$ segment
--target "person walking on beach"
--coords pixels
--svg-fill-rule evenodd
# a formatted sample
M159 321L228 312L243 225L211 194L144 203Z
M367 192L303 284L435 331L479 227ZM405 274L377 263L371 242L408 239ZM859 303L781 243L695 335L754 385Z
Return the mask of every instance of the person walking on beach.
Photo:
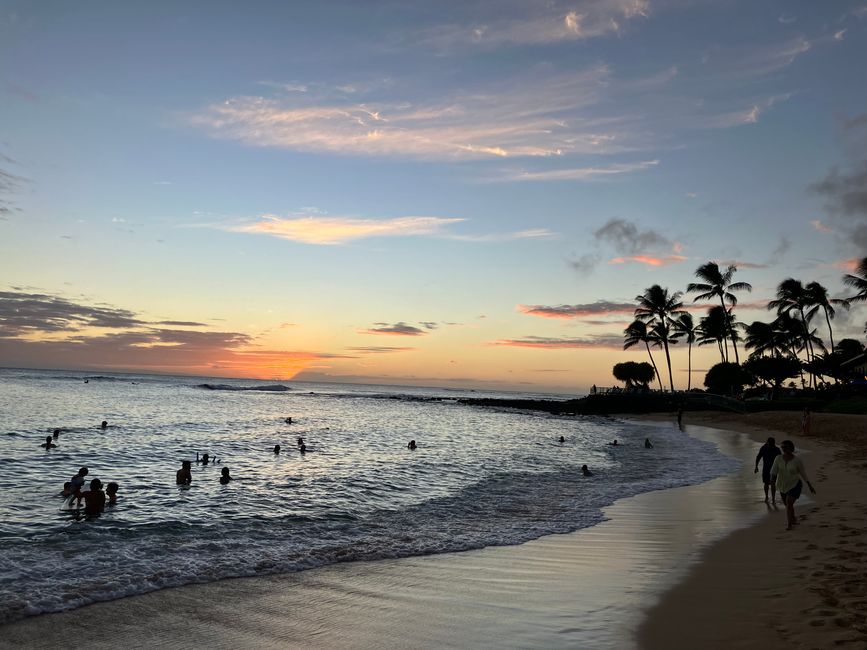
M762 478L764 487L765 501L767 504L769 488L771 493L771 503L776 505L776 487L771 477L771 469L776 457L781 454L780 448L776 446L774 437L769 437L766 442L760 449L756 456L755 463L754 473L758 473L758 469L759 461L762 460Z
M802 434L806 436L810 435L811 429L811 423L812 417L809 408L805 408L802 417Z
M790 530L798 522L794 512L794 505L802 490L802 480L806 483L812 494L817 493L808 477L802 460L794 455L794 445L792 441L786 440L781 443L782 454L775 458L771 470L771 474L776 480L776 486L786 506L787 522L786 530Z

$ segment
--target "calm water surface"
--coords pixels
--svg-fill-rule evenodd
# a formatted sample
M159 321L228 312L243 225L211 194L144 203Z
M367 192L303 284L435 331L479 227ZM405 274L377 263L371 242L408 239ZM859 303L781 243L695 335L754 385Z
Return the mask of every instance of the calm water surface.
M0 554L0 622L186 583L215 581L224 577L295 571L338 562L410 556L520 543L545 535L586 528L602 520L601 508L622 497L657 489L700 482L733 470L737 464L709 444L670 430L654 430L654 450L644 450L642 426L600 418L568 417L462 406L452 401L462 393L436 389L289 383L286 391L208 390L204 382L237 389L261 386L264 382L52 371L0 370ZM60 489L83 464L91 470L88 477L120 483L119 503L91 521L65 506ZM194 459L196 452L217 455L221 465L193 468L192 486L175 486L175 474L182 459ZM57 427L63 428L56 449L46 451L38 446ZM227 486L219 485L220 468L229 467L235 480ZM587 463L595 473L592 478L581 477L580 466ZM302 435L309 451L302 457L295 443ZM416 452L405 448L411 438L419 443ZM607 444L618 437L622 447Z

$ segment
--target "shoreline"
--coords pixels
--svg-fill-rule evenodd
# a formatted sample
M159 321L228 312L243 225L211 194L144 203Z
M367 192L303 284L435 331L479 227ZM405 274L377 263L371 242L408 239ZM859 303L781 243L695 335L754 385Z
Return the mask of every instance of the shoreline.
M74 610L28 618L4 626L2 646L49 648L75 638L92 647L116 647L118 638L155 646L183 641L197 645L256 647L485 647L497 638L497 645L512 647L570 647L621 648L634 646L645 609L686 576L687 568L702 560L697 550L731 534L732 530L767 517L745 485L749 476L740 471L700 484L649 492L619 500L603 510L607 521L566 535L550 535L516 546L494 547L458 553L332 565L292 574L234 579L168 589L90 605ZM754 454L754 443L744 436L694 426L689 434L718 442L722 452L742 460ZM709 497L717 504L708 510Z
M863 579L867 564L867 471L867 417L835 414L814 414L811 436L800 436L800 418L798 413L768 413L748 415L686 413L685 424L712 422L717 426L749 435L758 445L774 434L778 443L787 437L803 448L807 470L817 488L816 496L799 499L795 510L802 522L792 531L783 530L784 511L734 532L702 553L701 561L654 606L649 609L638 635L640 647L654 650L675 647L722 647L745 648L793 647L814 648L843 647L861 648L867 646L867 585ZM661 420L661 416L650 416L647 421Z

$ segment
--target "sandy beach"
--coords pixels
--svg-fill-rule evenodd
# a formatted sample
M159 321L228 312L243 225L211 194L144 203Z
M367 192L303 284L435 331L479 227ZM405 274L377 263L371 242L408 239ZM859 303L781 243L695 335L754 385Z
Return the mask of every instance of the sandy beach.
M395 560L340 564L289 575L229 580L160 591L20 621L0 629L1 647L52 648L74 640L91 648L138 647L289 647L320 648L530 647L655 648L722 647L752 648L785 647L824 648L847 643L860 648L865 641L863 573L867 556L863 524L867 508L862 456L846 452L840 444L856 434L864 418L816 416L812 440L795 439L813 476L819 494L798 504L804 520L793 532L783 532L784 514L763 506L760 480L752 473L752 460L767 431L788 432L799 423L796 414L765 414L746 418L711 414L686 414L689 434L716 442L723 452L743 461L743 470L699 485L647 493L619 501L605 510L606 522L571 534L549 536L517 546ZM650 437L654 428L675 426L671 420L647 423Z

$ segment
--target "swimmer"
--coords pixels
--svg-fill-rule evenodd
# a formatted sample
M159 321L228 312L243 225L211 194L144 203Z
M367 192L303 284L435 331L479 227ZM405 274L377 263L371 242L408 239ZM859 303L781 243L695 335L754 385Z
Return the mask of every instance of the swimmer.
M58 439L61 432L61 430L59 429L54 429L53 433L53 437L54 439Z
M415 440L411 440L407 445L407 448L411 450L415 450L417 449L417 445Z
M593 476L593 473L591 472L586 464L582 465L581 470L583 476Z
M284 421L285 421L286 424L292 424L292 420L291 415L290 417L286 417Z
M105 429L108 427L108 422L104 420L101 423L100 428L104 430Z
M228 484L232 479L229 472L229 468L223 467L221 471L221 476L219 482L224 485Z
M609 444L612 446L619 446L618 440L616 439L611 443Z
M176 476L176 483L179 485L187 485L191 484L192 480L191 473L191 461L185 459L182 463L182 468L177 471Z
M565 437L561 435L559 438L559 442L561 443L565 443Z
M52 436L47 436L45 442L39 446L48 450L52 448L56 448L58 446L55 444L53 444L53 441Z
M89 472L88 467L81 467L76 475L73 476L70 481L70 493L76 496L80 494L81 487L84 485L85 479Z
M297 444L299 447L303 445L304 443L304 442L303 438L299 436L297 439Z
M281 447L279 444L276 444L273 449L273 452L275 455L280 453Z
M72 493L71 486L71 482L65 482L64 485L61 495L63 497L69 497Z
M94 516L103 512L106 500L106 496L102 489L102 482L98 479L93 479L90 484L90 489L79 494L78 500L79 504L83 498L85 501L85 512L87 515Z
M644 447L647 449L652 449L653 447L652 443L650 442L649 438L646 438L644 443Z
M306 452L306 445L302 442L299 447L299 451L303 456Z
M196 462L197 464L201 463L204 466L208 465L211 459L208 453L203 453L200 460L198 452L196 452ZM214 459L213 463L216 463L216 459Z
M105 493L108 498L108 505L112 505L116 504L117 500L117 494L119 487L118 483L114 482L111 482L107 485Z

